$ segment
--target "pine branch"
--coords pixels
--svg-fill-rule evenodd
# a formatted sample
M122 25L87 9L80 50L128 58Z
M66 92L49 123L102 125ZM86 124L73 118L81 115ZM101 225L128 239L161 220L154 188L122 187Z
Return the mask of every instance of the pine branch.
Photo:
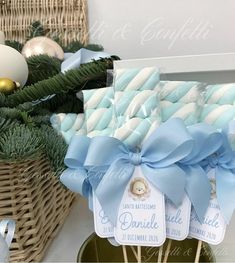
M23 159L23 158L27 157L31 157L35 154L42 149L41 139L40 139L34 131L28 127L24 125L19 125L1 134L0 141L0 159L15 160Z
M27 38L27 40L31 39L35 37L41 36L45 36L46 32L40 21L34 21L30 26L29 28L30 32Z
M18 122L24 123L28 125L32 125L32 120L27 111L22 111L16 108L11 108L3 107L1 108L0 109L0 116L5 119L11 119L12 121L15 120L20 121Z
M74 91L78 91L84 88L84 87L89 81L93 81L97 79L106 79L106 70L112 68L114 59L117 59L117 57L113 57L111 58L107 58L81 65L80 69L76 69L68 71L64 74L60 73L50 79L41 81L33 85L29 86L17 91L13 94L8 96L6 102L8 106L13 107L26 102L29 102L40 99L53 94L67 93L72 90Z
M33 56L27 59L27 61L29 69L29 74L27 84L28 85L35 83L42 80L47 79L59 73L61 69L61 62L59 59L45 55L39 55L37 56Z
M9 119L3 118L1 115L0 120L0 134L10 130L14 128L19 125L19 122L17 120L13 119Z
M42 125L39 132L42 139L42 141L45 146L45 152L52 166L57 173L65 168L64 163L64 158L66 154L67 150L67 146L62 136L58 135L52 127L44 125Z
M93 51L103 51L104 49L101 45L95 44L88 44L88 45L84 47L87 49Z
M71 52L73 53L78 51L79 49L84 48L89 49L87 50L98 51L103 51L103 47L101 45L95 44L91 44L85 45L79 41L72 41L72 42L67 45L69 46L63 46L64 53L65 52ZM62 46L60 42L59 44Z
M5 43L5 45L9 46L15 49L21 53L21 52L23 48L23 44L17 41L13 40L6 40Z
M64 98L63 104L59 105L54 111L56 113L82 113L83 111L83 101L77 99L76 94L69 94L66 98L65 100Z
M4 106L5 104L5 102L6 98L4 94L0 92L0 107Z

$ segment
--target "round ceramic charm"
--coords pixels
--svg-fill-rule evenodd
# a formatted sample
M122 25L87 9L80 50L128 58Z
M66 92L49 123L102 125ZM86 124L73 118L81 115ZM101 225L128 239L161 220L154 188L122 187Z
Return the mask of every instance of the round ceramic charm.
M133 198L135 200L145 200L148 196L149 198L150 190L147 182L142 178L137 177L131 182L130 186L129 193Z
M16 50L15 49L5 45L0 45L0 61L1 59L0 68L0 78L3 78L12 80L12 81L20 83L20 85L22 88L25 84L27 80L28 76L28 66L24 57Z
M24 46L22 52L23 56L27 58L32 56L34 55L38 55L45 54L49 56L59 58L57 59L63 60L64 58L64 52L60 45L51 39L46 37L35 37L28 41Z

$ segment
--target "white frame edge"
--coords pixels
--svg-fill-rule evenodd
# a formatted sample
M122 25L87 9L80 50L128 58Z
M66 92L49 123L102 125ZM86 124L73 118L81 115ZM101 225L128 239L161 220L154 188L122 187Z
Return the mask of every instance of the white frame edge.
M114 69L132 67L148 67L155 66L161 69L161 73L177 73L202 72L227 71L235 71L235 53L221 53L219 54L209 54L201 55L181 56L163 57L153 58L139 59L127 60L120 60L114 62Z

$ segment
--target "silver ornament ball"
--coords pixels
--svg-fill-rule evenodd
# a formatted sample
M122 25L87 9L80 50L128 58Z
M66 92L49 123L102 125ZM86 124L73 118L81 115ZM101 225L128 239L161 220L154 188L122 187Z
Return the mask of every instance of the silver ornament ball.
M49 38L45 37L35 37L28 41L24 46L22 51L22 55L27 58L32 56L37 55L45 54L49 56L59 58L57 59L63 60L64 58L64 52L60 45L53 40Z

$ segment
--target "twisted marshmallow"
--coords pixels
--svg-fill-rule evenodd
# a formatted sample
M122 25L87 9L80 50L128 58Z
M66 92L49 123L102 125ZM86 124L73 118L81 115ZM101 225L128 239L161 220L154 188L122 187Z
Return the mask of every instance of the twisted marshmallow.
M223 105L227 104L234 105L235 103L235 83L230 83L228 84L209 85L208 85L206 89L205 98L205 103L208 104L218 104Z
M78 134L82 135L86 134L86 130L84 126L84 114L76 114L70 113L68 114L62 113L58 114L53 114L50 119L52 127L59 133L57 134L61 134L65 140L68 145L75 134Z
M140 90L151 90L155 89L159 81L159 71L154 67L148 67L140 69L133 68L135 69L117 69L115 73L114 81L115 91Z
M160 93L160 100L163 101L168 101L174 103L185 103L198 102L201 96L202 86L202 84L198 82L190 81L161 81L158 86L158 89Z
M195 104L194 102L185 104L183 103L172 103L168 101L161 101L161 105L162 121L164 122L171 118L176 117L180 118L184 121L186 125L191 125L197 123L199 119L200 109L196 102Z
M203 109L200 117L200 121L203 122L210 124L218 128L226 128L230 121L234 120L235 118L235 106L231 105L224 105L210 104L206 104Z

